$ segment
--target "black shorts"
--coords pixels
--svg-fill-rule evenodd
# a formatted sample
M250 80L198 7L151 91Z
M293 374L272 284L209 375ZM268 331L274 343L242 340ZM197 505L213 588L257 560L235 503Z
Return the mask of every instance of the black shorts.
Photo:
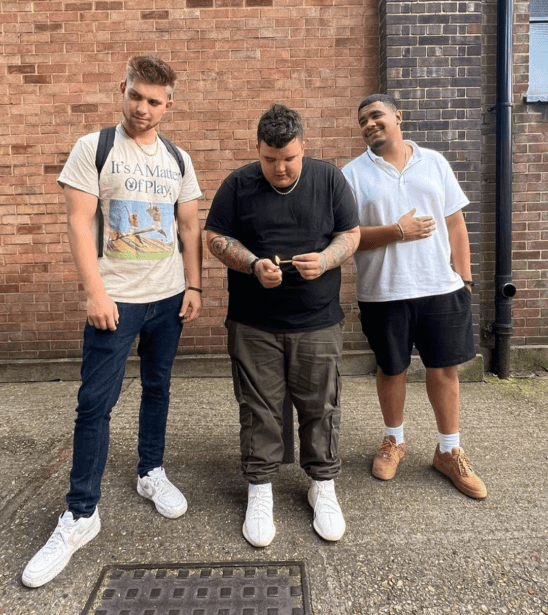
M452 293L390 302L358 302L362 329L376 358L377 363L385 375L394 376L404 372L410 364L413 344L417 349L426 368L439 368L457 365L472 359L476 354L473 337L473 323L471 305L471 293L464 287Z

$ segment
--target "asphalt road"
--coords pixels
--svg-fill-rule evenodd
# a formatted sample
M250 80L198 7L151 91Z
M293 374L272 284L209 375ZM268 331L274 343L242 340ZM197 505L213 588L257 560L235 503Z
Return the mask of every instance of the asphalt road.
M371 462L382 438L382 422L372 377L344 377L340 450L344 469L337 483L337 491L348 529L340 543L326 543L312 529L312 512L306 500L308 480L297 464L282 467L274 487L274 508L277 536L267 549L253 549L241 535L248 489L239 472L238 413L229 378L174 378L165 467L170 479L183 490L190 505L186 514L176 521L163 518L135 491L136 439L140 382L128 378L111 422L111 444L100 507L102 530L93 541L75 554L66 569L45 587L31 590L21 585L21 573L27 561L47 540L63 510L71 459L71 443L77 382L0 383L0 492L0 615L79 615L105 566L126 563L152 564L175 563L305 561L309 582L314 615L441 614L548 614L548 378L500 380L462 384L462 445L488 487L488 499L475 502L460 493L430 466L437 440L435 423L422 383L409 384L405 426L409 452L394 480L384 484L370 475Z

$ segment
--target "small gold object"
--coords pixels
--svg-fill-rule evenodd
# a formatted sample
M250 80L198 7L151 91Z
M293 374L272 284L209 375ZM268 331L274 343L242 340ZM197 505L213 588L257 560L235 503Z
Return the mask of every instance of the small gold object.
M281 260L277 254L274 258L275 264L278 266L282 264L288 264L292 263L292 260Z

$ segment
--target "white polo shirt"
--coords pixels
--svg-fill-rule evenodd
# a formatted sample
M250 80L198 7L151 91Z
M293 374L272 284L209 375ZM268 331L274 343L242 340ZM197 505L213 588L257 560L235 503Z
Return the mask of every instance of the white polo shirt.
M428 238L409 242L399 241L371 250L355 252L354 256L357 269L357 297L360 302L381 302L407 299L453 292L463 286L462 278L451 268L451 248L445 219L466 206L469 202L459 185L449 164L441 154L432 150L423 148L411 141L404 141L413 148L413 152L401 174L394 166L375 154L370 149L341 169L354 193L358 207L361 226L373 226L394 224L411 209L416 208L415 216L433 215L436 223L436 231Z

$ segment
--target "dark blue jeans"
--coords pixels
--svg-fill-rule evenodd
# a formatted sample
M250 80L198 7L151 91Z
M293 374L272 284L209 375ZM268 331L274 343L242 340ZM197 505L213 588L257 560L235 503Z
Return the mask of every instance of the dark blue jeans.
M118 303L119 323L116 331L103 331L87 324L84 333L84 343L81 372L82 383L78 395L77 417L75 421L73 459L67 503L69 510L76 514L88 514L93 512L101 496L101 482L107 459L111 410L119 398L127 360L134 340L139 336L138 350L142 391L139 419L138 451L139 455L138 473L142 474L163 464L171 372L182 328L182 320L179 316L183 293L170 298L149 304Z

